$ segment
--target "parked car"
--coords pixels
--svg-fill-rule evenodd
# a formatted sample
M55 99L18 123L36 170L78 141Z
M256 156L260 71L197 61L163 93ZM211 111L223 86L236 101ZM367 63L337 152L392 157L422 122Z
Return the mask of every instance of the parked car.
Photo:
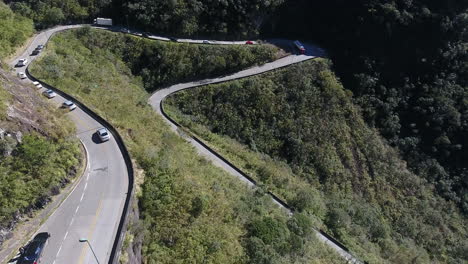
M40 50L39 51L43 49L44 47L44 45L38 45L36 48L36 50Z
M38 233L28 245L21 249L20 248L21 255L17 261L16 263L19 264L35 264L40 263L40 259L48 242L50 235L48 232L41 232L43 233Z
M56 96L58 95L53 91L49 89L49 90L44 91L43 93L46 97L50 99L55 97Z
M207 40L203 40L203 44L211 44L211 42Z
M250 41L246 41L245 44L249 45L253 45L254 43L255 42L248 40Z
M43 88L43 87L38 81L34 81L33 84L37 89Z
M20 59L16 65L17 67L21 67L26 66L26 65L28 61L27 59Z
M64 108L66 108L70 110L71 111L75 109L76 109L76 105L71 101L68 100L66 101L62 104L63 109Z
M21 79L26 79L27 77L25 73L23 72L18 72L17 76Z
M142 35L143 37L148 38L151 34L152 33L147 32L143 32Z
M102 142L108 141L110 139L110 135L107 130L106 128L101 128L97 130L97 133L99 137Z
M41 50L36 48L32 53L31 55L38 55L39 54Z
M170 36L169 40L174 42L178 42L177 38L171 37Z

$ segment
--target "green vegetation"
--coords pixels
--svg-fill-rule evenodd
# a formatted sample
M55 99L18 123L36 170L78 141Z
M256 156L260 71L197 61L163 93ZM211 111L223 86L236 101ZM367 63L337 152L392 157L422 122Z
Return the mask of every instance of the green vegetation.
M336 72L343 82L345 87L353 91L355 102L361 106L365 120L370 126L378 128L380 133L388 140L391 145L397 147L411 170L433 184L437 192L445 198L455 202L468 214L468 128L468 69L467 65L468 55L468 2L452 0L441 1L435 0L412 1L368 0L358 2L337 0L325 1L299 0L286 2L275 17L279 20L272 27L276 36L292 36L319 42L332 54Z
M25 87L12 87L16 94L13 96L3 87L12 86L12 82L5 77L2 70L0 79L0 229L7 232L0 235L0 245L10 228L14 227L19 217L45 205L53 194L57 194L62 186L75 176L81 157L81 152L77 141L69 139L74 130L70 122L58 111L42 103L32 101L28 95L20 92ZM34 32L32 20L15 13L4 3L0 0L0 61L14 52L16 48L24 43ZM8 110L10 116L6 115Z
M121 58L131 70L133 74L142 77L146 90L150 92L167 85L182 81L187 81L216 76L238 71L256 64L261 64L275 59L278 49L270 45L238 45L234 46L222 45L197 45L157 41L128 35L96 30L87 27L69 34L70 37L75 37L80 40L80 44L91 50L98 49L105 49Z
M271 73L238 81L179 92L168 99L165 107L173 117L215 148L233 162L248 172L258 181L277 194L283 197L300 212L312 214L328 228L337 238L371 263L393 262L398 263L461 263L467 260L468 245L465 238L468 234L466 218L462 216L454 203L445 200L434 191L434 186L408 170L395 151L384 142L376 132L365 124L357 107L353 105L350 92L343 89L330 70L326 60L314 60ZM254 230L277 230L278 226L268 221ZM267 234L263 239L271 241L273 234ZM241 142L243 146L233 140Z
M105 1L91 0L82 1L72 0L26 0L12 1L8 0L7 2L15 12L31 19L34 20L36 28L41 29L64 23L91 23L93 18L94 18L101 12L109 8L111 1L103 0Z
M134 227L137 234L144 234L143 249L143 263L186 263L190 262L205 263L334 263L342 261L329 248L316 240L311 230L312 222L306 213L288 219L261 191L254 192L234 177L229 175L198 155L192 147L175 133L170 132L168 125L146 103L148 95L144 88L140 77L134 77L127 63L106 48L98 48L100 44L93 47L81 36L84 30L72 32L59 34L53 37L44 55L30 67L34 75L73 95L114 125L119 131L139 167L144 170L145 179L140 193L138 193L142 224ZM133 241L137 239L140 235L135 235Z
M20 95L21 99L12 95L4 89L8 81L1 76L0 81L0 220L0 229L8 230L15 225L19 217L29 213L34 209L41 208L49 201L51 196L57 194L62 186L67 183L76 174L82 157L78 142L74 139L70 139L74 132L72 125L59 110L53 109L45 104L36 102L26 105L26 102L30 102L27 95ZM25 87L14 87L16 92L24 92ZM40 122L37 124L28 123L31 117ZM0 245L3 240L3 234L0 238ZM32 116L22 116L26 113ZM7 109L9 114L7 119Z
M21 45L32 35L34 31L32 21L20 15L13 13L9 7L0 0L0 60L2 60L7 56L13 53L15 48Z
M208 35L217 37L240 38L254 37L257 36L263 23L276 8L284 1L282 0L268 0L213 1L208 2L199 0L192 1L184 0L178 1L132 0L130 1L124 1L119 8L121 13L120 21L125 24L124 16L131 23L150 30L172 34L188 36Z
M12 137L6 137L0 141L0 151L2 155L0 162L0 227L8 226L18 215L29 211L34 208L42 207L51 196L58 193L58 188L68 182L71 172L76 171L76 167L79 163L80 154L80 150L76 141L58 141L50 140L37 134L32 133L23 137L22 142L18 144ZM11 152L11 155L4 155Z

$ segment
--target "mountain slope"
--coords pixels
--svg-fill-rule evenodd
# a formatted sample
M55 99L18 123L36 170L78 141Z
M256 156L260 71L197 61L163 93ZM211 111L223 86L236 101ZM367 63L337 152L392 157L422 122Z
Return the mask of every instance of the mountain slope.
M434 187L422 178L410 172L395 150L388 146L378 133L366 125L358 108L353 105L350 95L335 78L325 60L315 60L272 73L218 85L213 85L177 93L166 101L171 108L172 116L211 144L230 160L251 173L253 177L301 211L313 213L342 242L370 262L410 262L425 263L429 261L448 262L463 261L466 257L463 253L467 246L463 238L467 234L466 221L453 203L445 201L433 191ZM243 147L234 142L218 135L224 135L239 141L248 147Z
M82 160L82 156L78 141L73 137L75 129L73 124L65 117L65 111L53 108L35 92L32 86L26 85L14 77L0 69L0 217L0 244L7 237L21 217L43 207L49 201L51 196L58 193L61 187L68 183L76 174Z
M343 260L333 250L316 239L311 228L312 222L305 214L290 218L276 206L261 192L254 192L237 179L198 156L195 150L183 139L170 131L168 126L147 103L148 94L141 77L132 75L132 64L125 60L130 54L110 51L108 47L114 45L123 50L141 51L145 49L134 49L133 43L141 45L166 46L172 50L192 51L206 49L204 54L213 54L221 49L226 53L216 53L220 58L238 53L249 54L248 47L217 47L168 43L153 43L147 40L130 40L116 44L115 40L128 40L123 35L109 34L100 39L100 31L88 32L84 29L54 35L42 57L31 65L31 72L37 77L72 95L105 118L118 129L138 167L139 175L137 192L140 220L132 224L126 239L137 253L141 251L143 263L186 263L190 262L225 263L331 263ZM177 53L159 53L158 61L172 61ZM196 67L210 66L211 61L200 57ZM184 78L177 75L169 75L171 82L178 82ZM164 64L152 65L155 72L164 68ZM192 78L196 75L196 71L190 71Z

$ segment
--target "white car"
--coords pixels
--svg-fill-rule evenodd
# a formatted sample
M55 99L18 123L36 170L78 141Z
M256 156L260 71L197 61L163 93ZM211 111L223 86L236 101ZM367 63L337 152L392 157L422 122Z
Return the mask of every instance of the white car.
M17 64L18 67L21 67L26 66L26 65L28 61L27 59L20 59Z
M38 81L34 81L33 84L37 89L40 89L44 87L38 82Z
M55 97L56 96L58 95L53 91L51 90L46 90L48 91L44 91L43 93L46 97L50 99Z
M66 101L62 104L63 109L64 108L66 108L70 110L71 111L75 109L76 109L76 105L71 101L68 100Z
M207 40L203 40L203 42L201 43L206 44L211 44L211 42Z
M102 142L108 141L110 139L110 135L107 130L106 128L102 128L98 129L97 133L99 137Z
M25 73L23 72L18 72L18 74L17 74L20 79L26 79L27 77Z

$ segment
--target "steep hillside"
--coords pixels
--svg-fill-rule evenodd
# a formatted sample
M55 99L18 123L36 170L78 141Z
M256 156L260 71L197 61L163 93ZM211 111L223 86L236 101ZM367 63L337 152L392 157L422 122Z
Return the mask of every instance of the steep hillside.
M286 1L275 17L277 21L271 25L271 34L311 40L322 44L332 56L336 72L343 82L345 87L353 92L355 102L361 106L366 122L371 126L375 126L391 145L398 147L410 169L432 183L440 195L457 203L468 214L468 162L468 103L468 1L448 0L444 1L432 0L400 1L379 0L347 1L338 0L320 1L299 0L297 1Z
M326 60L315 60L272 73L219 85L212 85L175 94L167 102L171 115L218 150L229 159L251 173L254 178L285 199L300 211L311 213L342 241L371 263L391 262L400 263L427 263L431 261L442 263L458 263L466 260L466 250L467 220L461 216L454 203L445 201L424 178L410 172L395 150L388 146L375 130L368 127L363 120L360 111L352 102L351 93L343 88L330 70ZM234 139L246 145L242 148Z
M82 159L82 155L77 140L73 137L75 128L73 124L65 117L63 111L53 108L35 92L33 87L26 86L7 73L0 69L0 245L13 229L22 216L42 207L49 201L51 196L57 194L62 186L69 182L75 175Z
M54 41L68 42L67 44L79 46L83 45L90 50L105 49L122 59L131 70L132 74L140 76L147 91L151 92L163 86L180 82L216 76L238 71L256 64L261 64L275 59L282 53L279 49L271 45L192 45L185 43L177 43L151 40L143 38L93 29L89 27L84 28L68 33L63 37ZM76 38L79 42L73 41Z
M317 241L312 231L312 220L305 214L300 214L290 219L261 192L253 192L237 179L198 156L195 150L183 139L171 132L167 124L146 104L148 96L140 77L133 76L129 64L120 58L120 53L113 54L104 43L107 38L95 38L102 46L91 46L89 39L80 35L79 31L54 35L43 57L33 63L31 70L34 75L73 95L109 121L118 129L144 177L138 197L141 220L131 226L127 241L133 241L134 245L142 244L143 263L295 263L335 263L343 260L328 247ZM172 52L158 58L162 61L172 60ZM178 44L182 50L199 48ZM172 78L171 82L177 82L178 78ZM111 37L112 41L122 37ZM125 255L122 261L128 260Z
M10 55L14 50L17 47L21 45L25 42L27 38L31 36L34 30L32 20L29 19L17 14L13 13L9 7L2 1L0 1L0 61L4 60L6 56Z

